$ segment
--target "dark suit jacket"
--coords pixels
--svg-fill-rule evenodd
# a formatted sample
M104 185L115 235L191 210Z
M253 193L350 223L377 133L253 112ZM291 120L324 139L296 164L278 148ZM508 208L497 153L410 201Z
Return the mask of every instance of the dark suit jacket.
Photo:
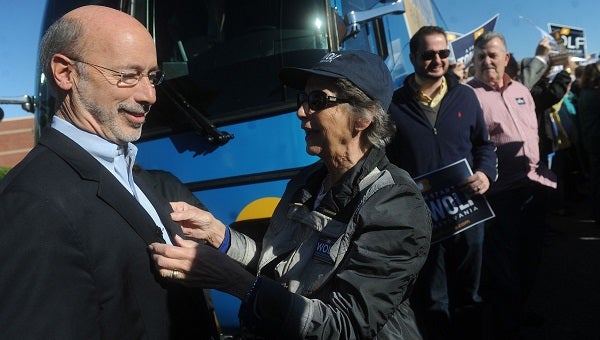
M151 218L117 179L88 153L68 138L52 128L45 128L39 142L20 164L10 171L0 186L0 331L8 339L135 339L208 338L211 330L203 329L209 322L201 290L190 290L161 278L155 268L146 246L153 242L163 242L160 231ZM151 185L137 179L137 184L152 202L171 234L180 233L179 227L169 219L169 204L151 190Z

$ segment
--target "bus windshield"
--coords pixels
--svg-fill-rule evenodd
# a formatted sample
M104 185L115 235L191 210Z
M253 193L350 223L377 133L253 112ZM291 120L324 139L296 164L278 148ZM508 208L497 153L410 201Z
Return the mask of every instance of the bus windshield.
M159 96L163 95L152 115L172 115L176 110L173 106L174 97L167 96L165 92L171 91L205 117L214 122L232 120L241 115L273 113L277 110L282 114L285 103L289 106L294 96L286 94L278 78L279 69L286 66L309 66L321 57L328 49L324 0L264 0L256 1L232 0L178 1L176 5L168 1L156 1L155 18L154 34L158 51L159 62L166 73L165 90L157 89ZM146 128L153 128L150 120Z

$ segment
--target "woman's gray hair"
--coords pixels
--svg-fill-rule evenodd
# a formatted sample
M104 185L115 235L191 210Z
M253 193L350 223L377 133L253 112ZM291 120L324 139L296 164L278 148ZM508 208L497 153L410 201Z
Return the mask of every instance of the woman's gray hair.
M363 140L367 145L382 149L390 142L395 132L395 126L387 113L387 108L383 108L380 102L372 99L347 79L336 79L334 85L337 91L336 96L350 99L351 112L355 119L364 119L372 122L365 130L363 134Z
M48 28L41 41L39 62L46 79L48 86L52 93L59 97L60 91L55 83L51 66L51 62L52 58L55 54L60 53L71 58L80 58L80 53L83 49L82 38L83 32L83 27L80 21L63 17L61 17Z

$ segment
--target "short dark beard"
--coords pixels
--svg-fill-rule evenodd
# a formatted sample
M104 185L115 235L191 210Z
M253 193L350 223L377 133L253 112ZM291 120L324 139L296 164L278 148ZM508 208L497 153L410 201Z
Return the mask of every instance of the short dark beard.
M436 81L440 79L445 75L443 74L440 76L435 76L431 75L427 72L421 72L417 70L415 70L415 74L419 76L421 78L431 80L436 80Z

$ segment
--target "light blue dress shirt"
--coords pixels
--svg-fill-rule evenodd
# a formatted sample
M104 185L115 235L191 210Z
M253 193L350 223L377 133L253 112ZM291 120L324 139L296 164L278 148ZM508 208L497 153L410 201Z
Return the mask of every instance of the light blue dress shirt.
M78 128L72 124L58 117L54 116L50 126L62 133L79 145L88 152L99 162L116 177L118 181L131 193L147 212L151 217L157 226L161 229L163 238L167 244L173 244L155 209L146 196L133 181L132 170L137 152L137 147L129 142L126 147L117 145L102 138L94 134L89 133Z

